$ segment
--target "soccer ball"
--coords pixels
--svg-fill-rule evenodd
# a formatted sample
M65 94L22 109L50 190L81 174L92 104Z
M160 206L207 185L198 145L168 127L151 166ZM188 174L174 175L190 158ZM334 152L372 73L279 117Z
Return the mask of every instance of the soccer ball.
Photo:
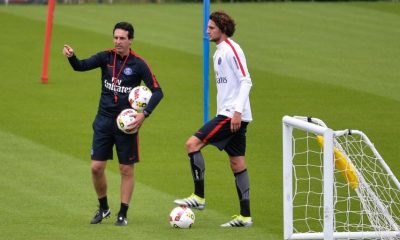
M147 105L152 95L152 93L150 89L144 86L138 86L134 88L133 88L130 93L129 96L129 102L132 108L139 112L141 112Z
M127 130L128 125L129 125L135 122L135 117L137 113L138 112L133 109L129 108L122 110L121 112L116 119L116 122L119 129L123 132L128 134L132 134L136 132L137 132L137 130L136 128Z
M173 209L170 214L169 219L171 227L176 228L190 228L193 224L195 220L195 215L191 209L187 207L183 206L180 206Z

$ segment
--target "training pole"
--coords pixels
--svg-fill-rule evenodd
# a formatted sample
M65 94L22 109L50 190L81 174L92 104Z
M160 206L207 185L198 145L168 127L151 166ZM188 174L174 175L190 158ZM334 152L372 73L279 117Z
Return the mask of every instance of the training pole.
M203 121L204 123L208 121L209 103L209 40L207 32L207 28L210 12L210 0L204 0L203 5Z
M44 51L43 60L42 72L41 81L44 85L48 83L48 71L49 57L51 42L53 19L55 4L55 0L48 0L48 10L46 26L45 39Z

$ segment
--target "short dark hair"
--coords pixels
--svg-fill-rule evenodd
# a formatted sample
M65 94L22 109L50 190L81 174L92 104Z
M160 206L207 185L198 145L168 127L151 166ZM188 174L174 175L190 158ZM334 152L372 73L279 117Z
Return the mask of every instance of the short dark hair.
M234 21L229 15L222 11L216 11L212 13L211 14L209 18L209 19L213 21L221 31L221 32L225 34L229 37L233 36L233 35L235 31L235 25L236 25Z
M131 24L127 22L121 22L117 23L114 27L113 32L114 35L115 30L118 29L122 29L126 31L128 31L128 37L129 39L133 39L134 37L134 29L132 25L133 24Z

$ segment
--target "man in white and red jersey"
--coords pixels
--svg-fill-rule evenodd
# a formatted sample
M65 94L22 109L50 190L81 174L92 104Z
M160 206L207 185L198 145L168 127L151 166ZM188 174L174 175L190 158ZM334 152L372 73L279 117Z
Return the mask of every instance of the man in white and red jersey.
M120 22L115 25L113 30L114 48L109 50L101 51L86 59L81 60L77 58L73 49L69 45L64 45L63 50L63 54L67 57L70 64L75 71L86 71L98 68L101 68L101 92L98 110L96 117L93 123L93 137L91 153L91 168L93 185L97 194L99 204L99 208L92 220L90 224L96 224L101 223L104 218L108 218L111 214L107 198L107 182L105 174L105 170L107 161L113 158L113 147L115 144L119 162L119 166L121 177L121 192L120 196L121 204L115 224L118 226L123 226L127 225L127 212L134 188L134 164L139 161L139 144L138 133L130 134L126 134L119 130L116 123L116 119L119 113L123 110L130 107L128 97L131 90L135 87L141 85L142 81L153 93L146 108L135 116L136 122L130 127L139 129L147 117L152 113L163 97L163 93L157 80L146 61L134 52L131 48L134 36L134 30L132 24L125 22Z
M211 13L207 28L209 39L217 44L216 52L213 57L217 89L217 116L204 125L192 136L186 141L186 149L189 157L192 174L194 182L194 193L189 197L182 199L178 199L174 201L177 205L182 205L202 210L205 206L204 182L205 162L200 150L207 145L211 144L226 152L229 158L231 169L234 175L240 206L240 215L235 215L232 220L221 225L221 227L250 227L253 223L250 212L249 178L245 159L246 141L246 131L248 123L252 121L252 115L250 106L249 95L252 83L247 67L245 56L240 46L231 39L235 30L235 25L234 20L224 12L219 11Z

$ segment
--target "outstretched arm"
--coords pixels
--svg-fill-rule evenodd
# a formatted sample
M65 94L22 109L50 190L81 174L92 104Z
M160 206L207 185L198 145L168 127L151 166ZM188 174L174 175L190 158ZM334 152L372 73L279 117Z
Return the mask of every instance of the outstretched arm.
M75 54L74 49L69 46L70 45L64 44L62 51L63 55L67 57L69 62L74 70L77 71L87 71L101 66L102 62L102 56L103 52L100 52L94 55L87 59L81 60L79 60Z

